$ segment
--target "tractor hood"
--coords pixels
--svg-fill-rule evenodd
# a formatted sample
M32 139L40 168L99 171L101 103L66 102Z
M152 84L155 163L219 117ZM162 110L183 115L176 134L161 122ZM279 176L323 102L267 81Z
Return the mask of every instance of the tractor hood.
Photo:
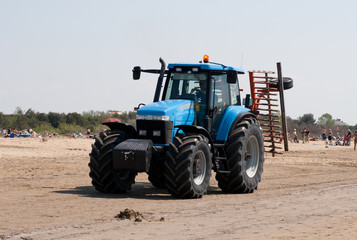
M137 112L137 120L156 120L169 121L173 122L173 126L182 125L192 125L194 121L195 113L194 108L194 104L193 100L179 99L170 100L155 102L144 106L140 108Z

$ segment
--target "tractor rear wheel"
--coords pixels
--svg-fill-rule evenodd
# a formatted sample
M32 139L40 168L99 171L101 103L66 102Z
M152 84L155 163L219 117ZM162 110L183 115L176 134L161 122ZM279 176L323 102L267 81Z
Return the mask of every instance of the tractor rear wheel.
M236 125L229 135L225 150L230 173L216 173L216 179L220 188L225 192L232 193L250 193L257 189L263 171L264 155L264 139L263 139L259 124L255 119L244 119Z
M115 146L126 139L125 132L121 131L107 131L99 136L95 136L95 142L92 146L92 150L90 154L90 161L88 165L90 169L89 175L92 179L92 185L99 191L105 193L118 193L125 192L128 190L130 190L132 185L135 181L136 172L128 170L124 170L118 171L113 168L113 158L112 153Z
M173 197L182 198L201 198L205 192L207 192L211 175L212 166L211 153L208 141L203 135L195 135L193 136L178 136L174 137L173 141L170 145L167 159L164 164L165 168L164 175L166 179L165 184L168 190Z

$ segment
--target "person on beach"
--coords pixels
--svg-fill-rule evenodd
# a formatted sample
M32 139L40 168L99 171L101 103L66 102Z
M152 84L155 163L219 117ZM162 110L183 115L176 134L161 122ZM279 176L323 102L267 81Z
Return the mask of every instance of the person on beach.
M324 141L325 141L326 146L328 143L327 137L327 133L326 129L323 129L322 132L321 137L323 140Z
M354 151L356 151L357 141L357 130L355 130L354 134L353 138L354 136Z
M344 138L344 142L343 145L349 146L352 139L353 138L352 133L350 129L348 129L348 132Z
M332 129L329 129L328 138L328 142L331 147L332 145L332 138L333 132L332 134Z
M348 129L348 133L345 135L348 136L352 138L352 133L350 129Z
M310 132L308 128L306 128L305 133L305 142L308 142L309 144L309 136Z
M294 129L293 134L293 141L294 143L298 143L299 141L297 136L297 132L296 129Z
M305 127L301 133L302 139L303 139L303 143L305 143L305 135L306 129Z

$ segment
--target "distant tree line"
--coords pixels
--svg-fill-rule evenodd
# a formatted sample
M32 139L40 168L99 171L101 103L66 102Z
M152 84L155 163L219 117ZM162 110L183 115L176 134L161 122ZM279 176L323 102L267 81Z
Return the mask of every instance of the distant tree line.
M38 133L41 133L47 130L48 131L62 135L69 135L75 133L85 133L87 128L91 129L93 133L98 133L106 126L100 125L104 120L110 118L115 118L119 119L124 123L135 125L136 112L132 111L128 112L122 112L112 115L113 111L88 111L81 114L74 112L65 114L52 112L46 113L42 113L35 111L31 108L24 112L19 106L13 114L4 114L0 111L0 128L15 128L19 130L27 129L31 128ZM287 117L288 131L291 137L294 129L296 129L298 133L302 132L304 128L309 128L311 137L319 137L323 129L327 130L332 129L335 136L339 135L342 136L346 134L349 128L352 132L357 129L357 124L354 126L347 126L335 125L335 122L330 114L326 113L324 114L316 120L311 112L294 119Z
M62 135L70 135L74 133L85 133L88 127L94 133L99 132L106 127L101 124L104 120L110 118L115 118L120 119L123 123L135 124L136 112L123 112L112 114L112 111L90 111L80 114L76 112L68 113L55 113L57 112L42 113L35 111L31 108L24 112L19 106L13 114L5 114L0 111L0 129L16 128L17 130L32 129L37 133L41 133L45 131L48 131Z
M334 136L342 136L346 135L349 128L353 133L357 128L357 124L353 126L343 125L336 125L331 114L326 113L319 117L320 118L315 119L313 113L308 113L301 116L297 119L293 119L287 116L287 121L288 131L291 137L294 129L296 129L298 134L301 139L301 134L298 133L303 132L303 129L306 128L310 130L310 137L320 137L323 129L327 129L327 133L331 129Z

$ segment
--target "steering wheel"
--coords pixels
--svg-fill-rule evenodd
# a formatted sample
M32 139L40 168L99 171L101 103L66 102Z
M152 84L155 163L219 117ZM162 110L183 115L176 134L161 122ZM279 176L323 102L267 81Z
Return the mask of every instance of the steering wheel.
M191 91L190 93L193 94L197 92L201 92L201 89L198 87L194 87Z

